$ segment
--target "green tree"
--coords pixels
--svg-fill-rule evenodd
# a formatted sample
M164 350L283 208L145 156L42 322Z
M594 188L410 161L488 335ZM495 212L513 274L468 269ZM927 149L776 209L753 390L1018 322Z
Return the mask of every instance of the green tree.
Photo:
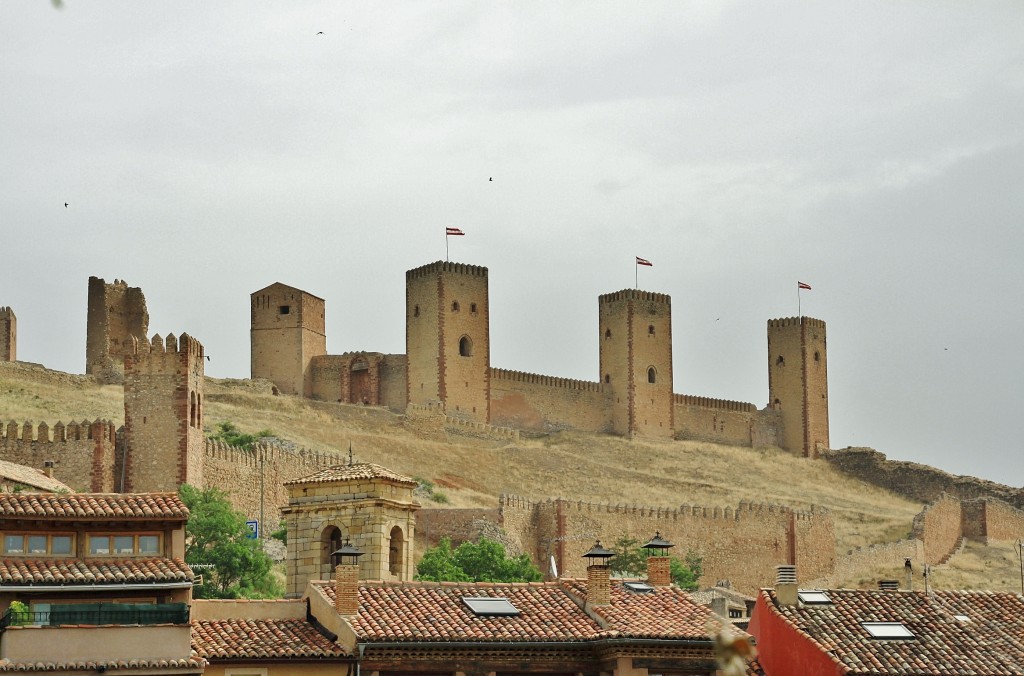
M198 598L264 598L281 596L283 590L271 574L272 562L263 550L258 540L250 539L245 516L232 508L223 492L215 488L200 490L188 485L182 485L180 489L181 499L191 512L186 527L186 562L191 565L198 564L197 570L203 574L204 584L195 588L194 595Z
M646 574L648 553L635 538L627 537L621 537L616 542L613 549L617 554L610 559L610 566L615 575L622 577L641 577ZM672 557L670 561L670 573L673 583L686 590L691 591L698 589L699 579L703 572L702 565L702 559L696 551L688 550L684 558Z
M244 433L233 423L229 421L223 421L217 424L218 431L208 437L214 440L221 441L231 446L242 448L246 450L251 450L255 444L260 438L274 436L273 432L267 428L259 431L254 434L248 434Z
M417 567L417 579L436 581L519 582L540 581L544 577L525 553L509 559L501 542L484 537L474 542L465 542L452 551L450 539L444 537L437 547L427 550Z

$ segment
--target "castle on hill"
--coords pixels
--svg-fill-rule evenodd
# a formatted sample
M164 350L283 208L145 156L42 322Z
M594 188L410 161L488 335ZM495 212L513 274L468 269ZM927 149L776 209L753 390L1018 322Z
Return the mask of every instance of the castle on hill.
M705 440L740 446L778 446L810 458L829 445L825 322L807 317L768 320L767 328L769 389L767 406L760 410L755 404L676 393L673 375L671 300L669 295L627 288L598 297L599 381L585 381L493 368L490 357L488 268L440 261L406 271L406 353L398 355L367 351L326 354L325 299L279 282L251 294L251 377L271 380L279 392L321 400L386 407L399 412L438 408L451 418L528 431L549 432L567 428L632 437Z

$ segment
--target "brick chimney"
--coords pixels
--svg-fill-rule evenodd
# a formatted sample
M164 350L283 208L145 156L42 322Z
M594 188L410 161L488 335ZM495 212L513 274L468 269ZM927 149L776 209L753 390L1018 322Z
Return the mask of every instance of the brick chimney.
M777 567L777 575L775 589L777 599L780 605L787 606L793 606L797 605L798 598L797 589L796 567L793 565L781 565Z
M587 567L587 604L594 606L605 606L610 604L610 574L611 570L610 566L596 564Z
M653 586L667 586L671 584L670 557L666 556L649 556L647 559L647 569L648 583Z
M341 615L352 616L358 614L358 594L359 564L339 564L335 570L335 609Z

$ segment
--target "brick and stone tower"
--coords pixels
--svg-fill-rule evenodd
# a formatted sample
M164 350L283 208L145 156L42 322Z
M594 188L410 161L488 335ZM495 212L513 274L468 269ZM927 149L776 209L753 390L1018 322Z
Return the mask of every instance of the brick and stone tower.
M668 295L628 289L599 296L600 364L600 379L608 395L612 432L630 437L637 436L671 438L674 433L673 379L672 358L671 301Z
M287 581L289 597L301 597L309 580L334 578L338 562L331 556L347 539L364 553L359 559L359 579L388 580L412 580L415 573L414 558L415 512L420 506L413 498L416 481L370 462L330 467L308 476L284 482L288 493L288 504L282 510L287 526Z
M412 404L443 403L448 415L481 422L489 422L490 383L488 270L484 267L448 262L436 262L406 272L406 352L408 361L407 382L408 402Z
M129 287L124 280L116 280L110 285L100 278L91 275L88 284L87 339L86 352L86 374L95 376L100 383L123 383L124 356L133 349L133 338L145 339L149 329L149 318L145 298L140 287Z
M282 393L311 397L313 389L312 358L326 354L325 315L325 300L303 291L278 282L251 294L251 378L266 378L274 383Z
M17 361L17 322L15 314L10 307L0 307L0 361Z
M126 356L124 390L126 461L124 469L125 492L145 492L176 491L183 482L198 487L203 487L202 467L205 441L203 430L204 384L204 348L198 341L184 333L178 338L169 333L165 340L157 335L150 341L136 341L133 352Z
M826 347L826 326L824 321L807 317L768 320L767 326L768 344L769 404L780 411L783 425L781 446L789 451L814 458L820 449L829 447L828 393Z

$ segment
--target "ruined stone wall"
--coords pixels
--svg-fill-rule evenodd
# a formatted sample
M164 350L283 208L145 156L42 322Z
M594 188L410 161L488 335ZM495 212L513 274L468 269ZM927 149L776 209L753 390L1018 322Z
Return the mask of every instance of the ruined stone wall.
M405 354L389 354L384 356L381 366L381 394L382 404L395 412L404 412L408 404L407 383L407 359Z
M44 422L35 425L27 421L21 425L12 420L0 429L0 455L7 461L39 469L47 462L53 462L53 477L79 492L115 492L119 490L118 458L116 451L116 427L109 421L96 420L65 424L58 422L52 426Z
M130 287L121 279L107 285L103 279L91 276L88 283L87 334L86 357L86 374L94 376L100 383L119 383L123 381L124 358L133 348L133 339L147 337L149 328L149 317L145 299L141 289L137 287Z
M913 519L913 536L924 543L924 562L932 565L943 563L956 549L963 535L961 526L962 520L961 501L952 496L944 495L930 504Z
M821 456L842 472L873 485L880 487L912 500L927 503L937 499L943 492L966 500L989 497L1001 500L1019 509L1024 509L1024 490L973 477L953 475L930 466L909 462L888 460L884 454L869 448L848 448L823 452Z
M600 383L551 377L501 369L491 368L491 418L492 424L542 432L550 432L569 428L599 432L609 432L610 428L607 418L607 397Z
M1015 541L1020 538L1024 538L1024 511L995 498L973 501L963 503L963 527L965 536L978 539L987 544L994 541Z
M815 588L834 588L868 572L884 568L892 571L886 578L897 579L903 584L903 572L905 560L909 558L917 563L925 561L924 543L916 538L858 548L838 557L834 571L828 575L807 581L801 576L800 584Z
M348 366L348 359L341 355L320 355L312 359L310 364L311 376L312 398L317 400L331 402L345 402L347 398L341 389L342 373Z
M674 397L676 431L675 438L680 439L704 441L742 446L753 446L755 417L758 412L754 404L677 394Z
M17 319L11 307L0 307L0 362L12 362L17 360Z
M523 543L523 550L529 552L543 571L548 569L550 556L554 556L562 576L579 577L585 575L586 563L582 556L599 537L603 545L613 549L617 539L628 536L644 543L657 532L677 545L674 553L681 557L691 548L703 558L704 572L702 584L728 578L736 589L749 594L772 583L776 565L790 563L792 549L799 567L801 579L819 577L831 571L835 564L833 519L827 511L798 512L782 506L741 503L738 509L731 508L688 506L665 508L595 504L578 501L552 500L540 503L508 498L502 500L502 523L510 537Z

